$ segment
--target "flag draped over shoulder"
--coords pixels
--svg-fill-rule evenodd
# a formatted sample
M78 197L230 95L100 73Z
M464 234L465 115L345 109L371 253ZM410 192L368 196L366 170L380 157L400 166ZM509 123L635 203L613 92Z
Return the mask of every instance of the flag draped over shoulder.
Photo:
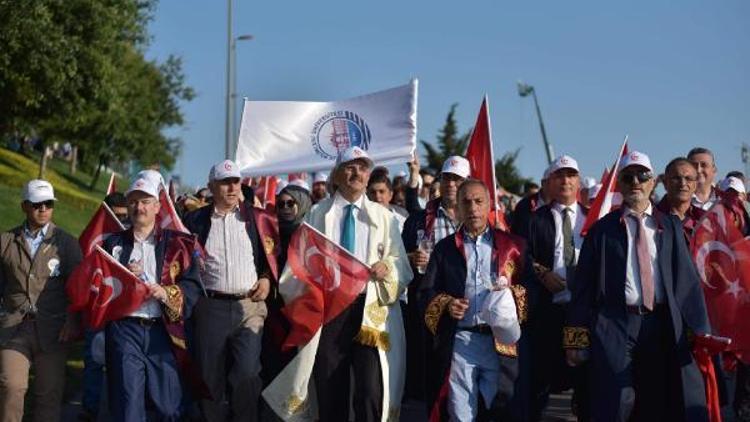
M351 304L362 291L369 277L369 267L356 259L348 252L306 223L303 223L292 236L288 251L288 264L295 278L288 282L299 283L297 290L300 293L286 303L283 311L292 326L283 348L288 349L306 344L322 326L332 320Z
M408 162L416 146L417 110L417 80L412 80L409 84L391 89L351 99L331 102L275 101L245 101L236 154L236 161L245 176L268 175L329 170L340 153L350 146L357 146L368 152L373 161L383 165Z
M745 363L750 365L750 331L747 327L747 321L750 321L750 237L744 237L736 225L731 210L721 202L713 206L700 221L695 230L691 245L693 255L701 280L710 322L717 335L731 338L732 342L727 349Z
M108 236L113 233L125 230L123 226L106 203L102 202L94 215L79 237L79 244L84 256L92 252L96 246L101 245Z
M77 266L71 274L66 284L66 292L70 301L69 311L74 312L83 311L87 316L88 324L94 329L102 328L106 322L123 318L138 309L148 295L148 288L132 273L99 246L95 246L94 250Z

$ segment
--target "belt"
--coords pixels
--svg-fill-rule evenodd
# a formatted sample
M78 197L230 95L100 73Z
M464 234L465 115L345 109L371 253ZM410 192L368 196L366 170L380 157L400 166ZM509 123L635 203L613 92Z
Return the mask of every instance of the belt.
M458 327L458 330L465 331L482 334L492 334L491 328L490 326L485 324L480 324L482 325L478 325L469 327Z
M652 310L648 310L645 306L641 305L627 305L626 308L627 312L632 314L639 315L647 315L664 309L666 305L662 304L655 304Z
M138 324L142 326L143 327L150 327L157 323L161 321L161 318L154 318L132 317L125 317L124 320L130 321Z
M214 299L223 300L241 300L246 299L250 297L252 293L251 292L245 293L240 293L236 294L220 292L221 291L209 290L207 288L206 293L207 297Z

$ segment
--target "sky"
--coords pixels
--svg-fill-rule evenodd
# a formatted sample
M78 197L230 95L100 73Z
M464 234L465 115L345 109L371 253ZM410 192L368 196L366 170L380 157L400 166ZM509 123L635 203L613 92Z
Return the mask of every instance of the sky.
M471 129L484 94L489 96L495 156L521 148L517 163L522 175L538 180L547 164L532 98L519 98L515 84L519 79L535 87L547 133L557 155L567 153L576 159L583 175L599 178L604 167L613 162L625 133L630 135L630 147L648 154L657 170L695 146L705 146L714 151L720 176L733 169L744 170L739 148L750 139L750 2L743 0L709 1L523 1L478 0L469 2L382 0L374 2L328 1L233 1L234 35L252 34L254 39L237 43L237 96L258 100L328 101L348 98L405 84L413 77L419 78L418 139L434 142L452 103L458 103L456 117L461 133ZM182 57L187 84L195 89L198 97L183 106L186 124L169 132L183 140L183 149L173 173L180 174L184 183L195 186L205 183L210 166L224 158L227 1L161 0L150 24L151 41L146 56L160 61L172 54Z

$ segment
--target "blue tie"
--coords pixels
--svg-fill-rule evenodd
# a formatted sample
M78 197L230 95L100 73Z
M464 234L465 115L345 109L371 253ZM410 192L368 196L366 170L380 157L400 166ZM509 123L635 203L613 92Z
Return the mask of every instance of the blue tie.
M350 204L345 207L345 212L341 235L340 244L343 248L347 249L349 252L354 253L355 245L355 222L353 213L354 205Z

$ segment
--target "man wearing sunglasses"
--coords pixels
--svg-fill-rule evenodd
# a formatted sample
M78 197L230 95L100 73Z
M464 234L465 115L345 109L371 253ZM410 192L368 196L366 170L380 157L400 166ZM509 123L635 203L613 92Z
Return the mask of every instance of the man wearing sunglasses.
M618 182L623 198L623 206L605 216L592 227L584 240L575 276L569 284L572 296L568 307L563 341L568 363L574 367L588 360L591 384L590 410L592 420L612 421L641 420L708 420L703 379L693 359L687 333L709 333L709 325L699 279L686 244L679 220L656 209L648 200L656 183L649 158L643 153L632 151L621 160Z
M35 375L33 412L36 420L59 421L64 388L67 346L79 333L78 315L66 313L68 302L64 285L71 271L82 259L78 241L51 222L56 200L52 184L43 180L32 180L24 187L21 207L26 217L25 223L0 235L0 288L2 292L2 304L0 308L0 414L3 420L22 420L24 411L24 397L29 385L29 370L33 363Z

